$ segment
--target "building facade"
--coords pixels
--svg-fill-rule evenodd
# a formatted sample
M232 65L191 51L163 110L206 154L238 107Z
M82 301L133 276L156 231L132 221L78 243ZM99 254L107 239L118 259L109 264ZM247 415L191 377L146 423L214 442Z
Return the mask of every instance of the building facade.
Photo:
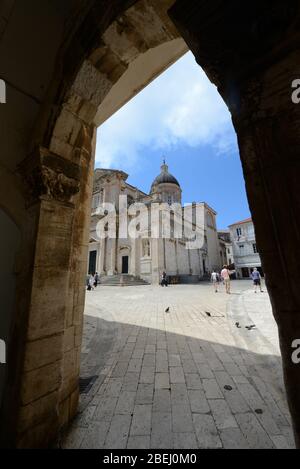
M224 230L222 231L218 231L218 234L220 246L220 251L221 261L223 265L227 265L228 267L233 268L234 266L234 260L233 245L231 239L231 235L230 230Z
M219 242L216 223L216 213L207 203L198 203L182 207L182 192L179 182L168 170L168 166L164 163L161 167L161 171L152 184L149 194L145 193L127 182L128 175L122 171L114 170L96 169L94 176L94 190L93 195L88 268L89 273L99 272L101 279L118 275L130 275L152 284L158 284L164 270L173 282L195 282L205 278L213 269L220 269L222 262L220 256ZM129 234L133 228L138 228L138 237L122 236L118 229L115 237L108 236L99 238L99 225L103 220L103 210L99 209L102 204L111 204L116 207L117 219L117 227L121 226L121 217L125 207L119 204L122 197L126 199L126 222ZM195 229L201 238L199 243L191 242ZM145 216L136 218L136 207L141 206L140 211L147 212ZM155 215L156 206L165 207L160 216ZM183 219L188 221L184 224L183 237L178 237ZM170 223L162 226L160 218L169 217ZM198 210L202 215L201 223L195 218L194 213ZM149 221L150 217L150 224L144 224L145 219ZM162 232L169 227L169 233ZM176 214L172 209L176 206Z
M249 278L254 268L258 268L263 276L261 261L256 242L254 226L251 218L232 224L229 228L230 230L233 252L234 261L236 273L238 278Z

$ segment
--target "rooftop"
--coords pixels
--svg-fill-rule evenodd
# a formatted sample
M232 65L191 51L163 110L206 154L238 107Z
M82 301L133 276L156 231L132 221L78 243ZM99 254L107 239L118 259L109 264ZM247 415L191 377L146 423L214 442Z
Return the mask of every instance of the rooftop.
M247 219L240 221L237 222L230 225L228 226L231 227L237 225L245 224L248 223L252 222L252 218L247 218Z

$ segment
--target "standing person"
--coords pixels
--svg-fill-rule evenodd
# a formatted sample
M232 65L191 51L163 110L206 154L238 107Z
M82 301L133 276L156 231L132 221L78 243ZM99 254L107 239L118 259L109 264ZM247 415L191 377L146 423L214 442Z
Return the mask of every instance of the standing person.
M95 279L93 274L90 274L89 281L88 291L89 290L94 290Z
M168 287L167 276L166 272L164 271L162 274L161 282L161 286L165 287L164 286Z
M257 293L257 288L259 285L260 291L262 294L263 292L261 285L261 277L260 273L257 268L254 268L254 269L251 275L254 285L254 292Z
M222 271L221 272L221 276L225 285L225 290L227 294L230 294L230 271L229 271L227 266L224 266Z
M97 272L96 273L94 279L94 285L96 289L97 287L97 286L99 283L99 276Z
M214 290L215 288L215 293L218 293L219 281L219 274L214 271L213 271L211 275L211 281L213 284Z

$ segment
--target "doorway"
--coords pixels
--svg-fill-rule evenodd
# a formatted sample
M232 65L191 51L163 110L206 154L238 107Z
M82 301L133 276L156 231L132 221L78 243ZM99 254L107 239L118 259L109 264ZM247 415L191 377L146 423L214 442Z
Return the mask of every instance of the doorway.
M122 259L122 274L128 274L129 272L129 256L123 256Z
M96 263L97 251L91 251L89 257L89 266L88 273L91 274L95 274L96 270Z

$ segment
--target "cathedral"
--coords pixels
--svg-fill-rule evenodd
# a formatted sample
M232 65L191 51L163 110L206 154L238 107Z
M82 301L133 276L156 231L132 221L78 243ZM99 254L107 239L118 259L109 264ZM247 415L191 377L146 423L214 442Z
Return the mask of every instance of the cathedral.
M128 175L122 171L109 169L95 169L89 247L88 273L98 272L101 282L108 285L121 284L130 284L129 280L142 283L159 284L163 272L166 272L170 283L195 283L207 277L212 270L220 270L221 264L220 248L216 222L216 212L205 202L182 206L182 190L178 181L169 171L168 166L163 162L160 173L153 181L149 195L127 183ZM146 219L151 219L151 229L140 222L136 223L139 230L138 236L126 236L118 230L121 224L120 220L122 209L119 202L125 198L127 206L126 221L129 225L133 223L133 207L137 206L147 212ZM116 208L116 236L99 236L99 224L104 217L104 212L101 208L110 204ZM165 218L169 208L169 231L161 221ZM160 216L153 216L155 207L164 207ZM190 242L197 238L196 233L200 234L201 242ZM195 213L201 213L200 221L196 218ZM184 228L181 232L181 223L184 219Z

